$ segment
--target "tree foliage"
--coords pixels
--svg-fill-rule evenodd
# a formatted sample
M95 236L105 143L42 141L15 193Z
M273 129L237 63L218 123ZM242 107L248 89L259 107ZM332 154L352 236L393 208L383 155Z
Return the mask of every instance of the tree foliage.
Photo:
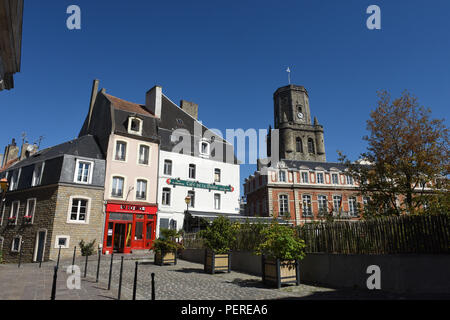
M82 240L79 243L79 244L82 255L83 256L88 256L93 255L94 251L94 245L96 240L95 239L90 242L86 243L84 242L86 241Z
M299 238L298 238L294 228L274 222L273 221L270 225L262 229L263 241L256 247L255 253L259 255L265 255L271 258L278 258L282 260L292 260L296 259L300 260L304 258L305 254L305 242Z
M419 105L416 98L405 91L399 98L392 100L388 92L382 91L377 93L379 98L377 108L370 113L370 117L367 121L367 128L369 135L362 138L368 143L367 151L361 154L361 161L351 162L339 151L340 161L346 164L349 174L359 183L360 193L364 196L370 197L370 203L364 208L363 217L369 217L379 215L398 215L406 212L410 213L431 212L449 212L449 204L448 176L449 170L449 144L448 129L445 125L443 120L431 119L431 110Z
M199 236L203 238L206 247L211 250L218 254L228 253L234 245L236 240L237 225L232 223L229 219L223 216L221 216L215 219L214 219L211 225L207 227L207 229L199 232Z
M176 241L176 238L180 235L177 231L173 229L161 228L160 233L160 237L157 239L153 241L152 248L150 248L156 252L175 252L178 250L184 248L181 244Z

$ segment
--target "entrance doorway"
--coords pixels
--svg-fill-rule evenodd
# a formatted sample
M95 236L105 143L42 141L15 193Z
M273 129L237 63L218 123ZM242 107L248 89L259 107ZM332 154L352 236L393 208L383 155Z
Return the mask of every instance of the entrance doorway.
M126 224L124 223L114 223L113 247L114 252L119 252L123 253L124 251L125 246L126 228Z
M44 253L46 241L47 230L43 229L37 232L36 239L35 253L34 260L36 262L44 261Z

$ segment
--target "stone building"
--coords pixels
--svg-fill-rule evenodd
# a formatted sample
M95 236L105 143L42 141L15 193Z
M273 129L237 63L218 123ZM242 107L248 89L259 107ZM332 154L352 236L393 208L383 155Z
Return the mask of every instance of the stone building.
M319 124L316 117L311 121L312 117L307 90L303 86L289 85L277 89L274 94L274 128L278 130L278 141L270 130L267 141L269 159L258 159L257 171L246 179L244 185L244 193L247 200L246 213L251 216L266 216L281 217L295 225L324 219L326 214L333 214L336 218L347 219L358 219L361 208L368 199L362 199L358 194L356 182L350 177L345 174L345 167L339 163L326 162L326 157L323 126ZM279 150L278 158L272 157L271 150ZM278 148L273 148L272 143L278 143Z
M79 241L89 242L95 239L97 243L101 240L105 162L103 154L93 136L87 135L77 139L49 148L40 151L15 163L1 172L0 177L8 179L9 187L1 207L0 230L0 247L3 253L3 259L7 262L17 262L21 253L23 262L32 262L52 260L57 258L59 247L61 247L61 257L71 257L75 246L79 247Z

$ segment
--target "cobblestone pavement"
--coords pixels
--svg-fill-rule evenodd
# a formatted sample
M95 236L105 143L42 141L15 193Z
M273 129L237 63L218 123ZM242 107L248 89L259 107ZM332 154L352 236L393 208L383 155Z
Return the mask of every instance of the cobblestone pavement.
M15 264L6 264L0 265L0 300L50 300L52 287L55 262L45 262L39 269L39 264L33 263L22 264L20 268ZM67 274L65 269L59 267L57 281L55 300L108 300L115 299L115 292L107 291L101 287L91 279L82 279L81 284L81 289L77 290L70 290L67 286Z
M194 263L179 259L177 265L156 266L153 262L153 255L122 255L114 254L113 269L111 280L111 290L107 290L111 255L101 256L101 260L99 272L99 282L95 283L97 271L97 256L93 256L88 260L87 277L84 278L85 257L77 257L75 264L80 268L82 280L80 290L68 290L66 283L68 276L66 272L68 266L72 264L71 260L61 260L58 276L56 300L94 300L117 299L121 256L124 258L121 299L131 300L134 278L135 261L139 261L137 287L137 300L151 300L151 273L155 273L155 291L157 300L246 300L291 299L333 300L352 299L439 299L444 297L426 296L409 296L399 295L378 291L355 289L335 289L302 284L298 286L285 286L280 289L268 288L263 285L260 277L233 271L229 273L218 273L214 275L204 273L202 264ZM55 262L42 263L42 268L37 264L25 264L19 269L16 264L12 265L0 265L0 300L46 300L50 299L53 274L53 269Z
M177 265L156 266L153 262L153 255L142 256L124 255L122 287L122 298L126 299L132 296L132 292L134 277L135 262L139 260L137 287L137 300L144 299L151 299L151 273L155 273L155 294L157 300L255 300L278 299L404 299L408 297L384 292L356 289L334 289L302 284L298 286L285 286L280 289L268 288L263 285L260 277L233 271L229 273L218 273L214 275L204 273L202 264L194 263L179 259ZM107 287L111 257L107 255L101 258L99 277L101 286ZM121 255L114 254L111 288L117 289L119 277ZM97 267L97 257L92 257L88 263L88 276L96 277ZM84 273L84 261L79 262Z

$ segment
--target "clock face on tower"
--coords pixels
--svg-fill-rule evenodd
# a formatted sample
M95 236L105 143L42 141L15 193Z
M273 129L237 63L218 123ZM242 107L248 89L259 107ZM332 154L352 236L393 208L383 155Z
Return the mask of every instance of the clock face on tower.
M303 120L303 116L304 118L303 113L299 112L301 113L297 113L299 114L297 115L300 120Z

